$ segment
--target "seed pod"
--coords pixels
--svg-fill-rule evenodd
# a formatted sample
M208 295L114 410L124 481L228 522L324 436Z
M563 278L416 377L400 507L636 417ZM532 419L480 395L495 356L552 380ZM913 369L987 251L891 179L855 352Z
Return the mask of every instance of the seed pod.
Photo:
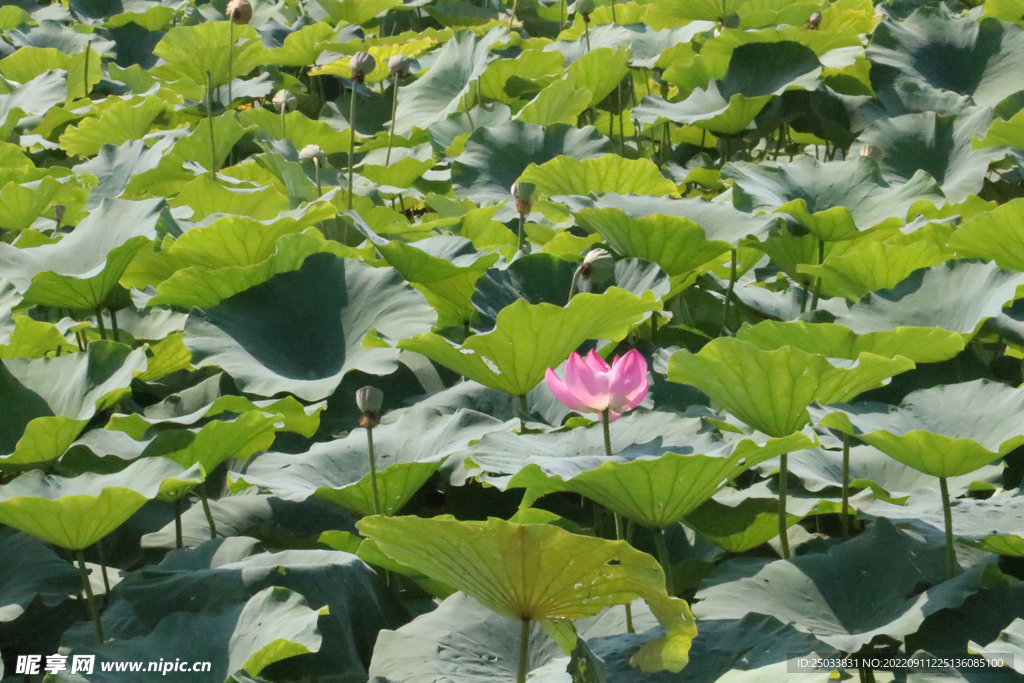
M350 58L350 67L352 71L353 79L357 82L362 82L367 74L371 73L376 68L376 62L373 56L366 52L358 52Z
M404 55L395 55L390 58L388 63L390 74L395 77L400 77L405 76L409 72L411 65L411 60Z
M226 11L226 15L234 24L248 24L252 18L253 12L252 6L248 0L231 0L227 6Z
M596 8L596 4L594 0L578 0L575 4L575 10L584 17L584 21L589 21L589 15L593 13Z
M62 204L54 204L53 207L54 212L56 221L59 226L63 221L65 214L66 210L66 206Z
M805 27L810 30L818 30L822 21L822 16L820 12L814 12L810 17Z
M380 423L380 411L384 396L383 392L378 388L370 386L366 386L356 391L356 400L357 406L363 415L360 421L360 426L364 428L372 428L376 426Z
M528 215L532 210L532 197L535 191L535 186L533 183L517 181L511 186L511 191L516 202L516 211L521 215Z
M326 162L326 156L320 146L315 144L310 144L305 146L299 151L299 162L309 162L322 167Z
M275 107L279 112L284 113L290 111L294 111L297 105L297 99L295 95L285 90L279 90L274 96L272 102Z

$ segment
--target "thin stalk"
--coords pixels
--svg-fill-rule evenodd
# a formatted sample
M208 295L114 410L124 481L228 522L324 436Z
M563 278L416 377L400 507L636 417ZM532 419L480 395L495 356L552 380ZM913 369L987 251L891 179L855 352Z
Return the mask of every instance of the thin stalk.
M849 476L850 454L849 437L843 434L843 471L842 494L842 517L841 521L842 527L842 534L844 538L849 537Z
M210 134L211 156L211 178L216 179L217 167L216 151L214 133L214 127L212 113L212 75L209 69L206 73L207 83L207 115Z
M83 79L83 97L89 97L89 82L88 78L89 74L89 62L91 50L91 40L87 42L85 50L84 76Z
M610 436L609 415L609 409L605 409L602 413L602 419L604 442L606 455L611 456L612 452ZM620 541L624 540L622 517L617 513L613 513L615 526L616 540ZM631 605L627 603L625 606L627 633L635 633L632 620Z
M559 8L560 12L560 16L559 31L564 30L565 22L566 0L560 0Z
M102 315L102 310L98 308L96 310L96 315L100 332L101 337L104 341L107 339L106 330Z
M519 657L517 675L517 683L526 683L529 666L529 653L530 627L531 621L528 619L521 619L521 636Z
M652 312L651 317L651 339L653 343L657 330L658 320L658 316L657 312Z
M818 304L822 282L822 278L820 275L816 277L815 282L813 297L811 304L811 311L815 311ZM825 241L819 238L817 258L817 263L815 264L819 266L823 263L824 257Z
M605 408L601 414L605 449L606 455L610 456L613 454L610 437L609 413L609 409Z
M729 309L737 277L738 259L737 248L731 248L731 268L729 285L727 289L723 314L722 327L723 331L727 330Z
M394 88L391 115L391 123L385 165L389 165L390 156L392 148L394 135L395 123L395 117L397 109L397 98L399 86L397 75L394 82Z
M509 21L508 30L512 32L513 25L515 18L519 2L519 0L514 0Z
M617 22L616 18L615 5L615 1L611 0L611 15L613 24Z
M352 210L353 206L353 195L354 150L356 134L355 119L356 95L356 82L353 78L350 102L349 120L350 130L349 163L348 184L348 199L347 206L348 210Z
M76 557L78 562L80 575L85 592L90 613L95 625L98 644L102 644L105 640L102 627L99 611L89 577L89 571L86 569L84 556L81 550L76 550Z
M112 308L107 308L111 319L111 324L112 332L115 342L118 336L119 332L116 315L116 311Z
M76 342L78 346L80 351L85 351L85 342L83 334L79 331L75 331Z
M625 157L625 146L624 123L624 114L622 108L622 104L621 81L616 89L617 98L617 102L619 110L619 120L620 156Z
M524 418L528 413L528 407L526 395L519 395L520 407L520 431L522 434L525 430L525 425Z
M780 457L779 488L779 514L778 518L779 532L782 554L782 559L790 559L790 554L786 508L788 480L788 453L784 453Z
M665 536L666 529L656 530L654 534L659 558L665 577L666 590L669 596L675 596L674 583L672 576L671 563Z
M97 552L99 556L101 571L105 592L105 604L109 604L110 594L111 588L109 580L106 558L102 543L97 543L96 546Z
M518 249L525 252L524 234L524 230L525 224L526 214L519 213L518 230Z
M228 58L227 89L227 101L226 108L230 108L232 100L232 81L233 61L234 33L234 19L229 17L229 45Z
M287 139L286 130L286 119L287 105L282 105L280 115L282 131L282 140Z
M174 501L175 515L175 526L176 548L181 549L183 546L183 535L181 511L181 504L180 499Z
M382 514L379 496L376 467L374 446L373 441L373 430L371 426L366 429L367 435L371 479L372 495L373 493L374 514L378 516Z
M200 487L200 495L202 504L209 528L211 540L215 540L217 537L217 533L215 521L212 514L207 495L204 490Z
M589 34L589 19L584 19L585 29L585 35L587 48L587 52L591 51L591 46Z
M320 173L320 169L319 162L316 156L314 155L313 160L318 197L322 196L321 180Z
M942 499L945 526L947 571L949 578L956 576L959 571L959 567L956 558L953 533L951 505L947 481L946 477L940 477L940 487Z

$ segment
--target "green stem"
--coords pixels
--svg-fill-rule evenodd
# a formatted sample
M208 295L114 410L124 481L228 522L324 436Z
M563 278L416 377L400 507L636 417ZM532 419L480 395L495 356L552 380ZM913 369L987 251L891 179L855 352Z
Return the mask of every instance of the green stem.
M372 495L373 493L374 514L378 516L382 514L378 489L376 468L375 455L373 440L373 430L371 426L366 429L367 435L371 479Z
M350 130L349 163L348 184L348 199L347 206L348 210L352 210L353 206L353 195L354 151L356 134L355 119L356 97L356 88L357 82L353 78L350 102L349 120Z
M844 538L849 538L849 476L850 454L849 437L843 434L843 471L842 494L842 516L841 520L842 528L842 534Z
M389 165L390 156L392 148L394 135L395 123L395 117L397 109L397 98L399 86L397 75L394 81L394 88L391 115L391 123L385 165Z
M89 572L86 567L83 552L80 550L76 550L76 556L79 566L79 571L84 589L86 594L89 610L92 618L94 622L98 643L102 644L105 640L98 608L89 577Z
M959 566L956 559L952 522L952 516L951 505L947 481L946 477L940 477L940 488L941 492L945 525L946 547L947 573L949 578L955 577L959 571Z
M108 312L110 316L111 320L111 325L113 337L115 341L116 341L119 334L118 323L117 324L116 311L112 308L108 308Z
M811 307L811 311L815 311L818 304L822 282L822 278L820 275L815 278L815 285ZM824 257L825 241L819 238L818 244L817 265L819 266L823 264Z
M614 512L614 519L616 536L616 540L621 541L625 539L623 531L622 517L618 514ZM633 625L632 612L630 603L625 604L626 623L627 633L635 633L635 629Z
M204 490L200 487L200 495L205 515L207 519L210 532L211 540L215 540L217 537L217 533L215 521L212 514L207 495Z
M85 53L84 74L83 83L83 97L85 98L89 97L89 82L88 78L89 74L89 64L91 49L91 40L87 42Z
M619 111L619 130L620 156L625 157L625 143L624 128L622 104L622 83L621 82L616 86L617 104ZM612 6L614 11L614 3Z
M211 154L211 178L215 179L217 171L216 147L215 146L213 117L212 114L212 76L209 70L206 72L207 86L207 115L210 134Z
M520 433L525 432L525 426L524 417L529 413L526 394L523 395L519 395L520 407Z
M517 683L526 683L527 676L529 669L529 652L530 630L531 621L528 619L521 619L521 636L519 657L517 675Z
M515 18L519 2L519 0L514 0L509 21L508 30L512 31Z
M651 317L651 339L653 343L657 330L658 320L658 316L657 312L652 312Z
M609 411L608 407L601 412L604 442L606 453L609 456L613 455L610 438Z
M779 507L778 520L780 541L783 559L790 559L790 552L788 534L787 514L786 509L788 480L788 453L784 453L780 457L779 488Z
M738 259L737 248L731 248L731 268L729 285L727 289L723 314L722 326L723 332L728 330L728 316L732 297L737 277Z
M615 5L615 1L611 0L611 15L613 24L617 22L616 18Z
M286 130L286 119L287 105L282 105L280 114L282 131L282 141L287 139Z
M589 34L589 19L584 19L585 27L585 33L587 49L588 54L591 49L591 46Z
M181 504L180 499L174 501L175 515L175 526L176 548L180 549L183 548L183 533L181 511Z
M526 214L519 214L518 231L518 249L521 251L525 251L524 236L524 231Z
M669 595L675 597L674 581L673 583L671 561L665 536L667 529L656 530L654 534L659 558L665 577L666 590Z
M227 101L226 108L230 108L232 100L232 81L233 61L234 33L234 23L233 18L229 17L229 41L228 62L227 85Z
M96 310L96 315L100 332L101 338L105 340L107 339L106 330L102 315L102 310L98 308Z

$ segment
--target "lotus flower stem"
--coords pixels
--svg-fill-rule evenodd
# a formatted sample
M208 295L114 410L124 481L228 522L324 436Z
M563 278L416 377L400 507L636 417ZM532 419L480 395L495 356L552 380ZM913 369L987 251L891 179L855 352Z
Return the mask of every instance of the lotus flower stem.
M108 308L109 316L110 314L111 322L112 334L115 341L118 339L119 332L116 315L116 311L112 308Z
M354 153L356 133L355 122L356 98L356 81L353 77L349 115L350 135L349 158L348 189L347 209L351 211L353 207L353 199L352 195L353 191Z
M601 416L605 449L606 455L610 457L613 455L610 436L610 410L607 408L602 411ZM616 540L620 541L624 540L622 520L618 513L613 512L616 536ZM625 604L627 631L629 633L634 633L632 621L631 604Z
M202 504L209 528L211 540L215 540L217 537L216 525L210 507L208 498L204 490L200 489L200 495Z
M207 87L207 115L210 134L211 156L211 166L210 170L212 179L216 180L217 166L216 149L215 145L214 130L212 111L212 74L208 69L206 73Z
M106 330L102 315L102 311L99 307L96 310L96 315L100 332L101 338L106 341L107 337Z
M942 498L945 528L946 546L947 573L949 578L955 577L959 571L954 545L954 540L952 524L952 516L951 505L947 481L946 477L940 477L940 489Z
M841 521L843 538L849 538L849 482L850 448L848 435L843 434L843 465L842 498L842 513Z
M737 277L737 269L738 263L737 248L731 248L731 266L730 279L726 294L723 313L722 328L724 333L728 331L728 318L731 301Z
M626 536L623 532L623 525L621 516L615 512L614 517L616 536L616 540L629 542ZM635 633L635 629L633 623L631 608L631 604L625 604L626 625L627 633Z
M378 490L376 466L373 439L373 427L366 428L367 435L372 492L373 498L374 514L378 516L382 514Z
M783 453L780 457L779 486L779 510L778 515L779 533L782 555L783 559L790 559L790 551L788 537L788 529L786 508L788 479L788 453Z
M391 113L391 121L387 151L386 155L385 166L389 165L391 151L393 144L395 125L395 117L397 109L397 100L399 85L397 76L394 83L393 99Z
M232 100L232 73L233 69L234 25L235 23L233 18L229 17L229 37L227 63L228 67L227 72L227 99L226 108L230 108Z
M524 418L529 412L526 395L519 395L520 407L520 433L523 433L525 430L525 425Z
M91 39L87 43L85 50L85 55L83 83L83 97L89 97L89 82L88 78L89 74L89 61L91 50Z
M589 17L585 15L584 19L585 29L585 36L588 54L591 49L591 45L589 33Z
M616 17L615 6L615 0L611 0L611 12L612 24L617 23Z
M83 553L80 549L76 551L76 558L78 562L80 575L85 592L90 613L94 622L98 643L101 644L105 641L99 611L89 577L89 571L86 567Z
M666 590L669 596L675 597L674 581L672 577L671 562L666 540L666 529L656 530L654 535L660 562L665 576Z
M811 303L811 311L815 311L818 304L822 282L822 278L820 274L815 278L815 285L812 302ZM824 240L819 238L818 242L817 265L819 266L823 263L825 244Z
M524 252L524 230L525 224L526 214L520 212L518 223L518 249Z
M287 139L286 130L286 108L282 107L280 112L280 116L282 132L282 140Z
M513 23L515 19L516 14L519 2L519 0L514 0L509 20L508 30L511 31L513 27Z
M180 549L183 548L183 534L181 512L181 504L180 500L175 500L174 504L175 512L175 524L176 548Z
M517 683L526 683L529 666L529 648L531 620L525 618L521 620L521 633L520 648L517 675Z
M107 564L103 548L102 543L96 543L96 549L99 556L101 571L105 592L105 605L109 604L109 597L111 588L109 580Z

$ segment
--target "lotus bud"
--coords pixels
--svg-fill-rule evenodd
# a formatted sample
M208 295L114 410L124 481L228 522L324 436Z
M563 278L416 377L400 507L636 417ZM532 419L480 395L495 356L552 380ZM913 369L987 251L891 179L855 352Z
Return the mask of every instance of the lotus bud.
M356 400L357 406L362 413L360 421L360 426L364 428L371 429L380 423L380 412L384 396L383 392L378 388L370 386L366 386L356 391Z
M358 52L351 57L349 62L353 79L357 82L362 82L366 75L372 72L376 66L376 62L373 56L366 52Z
M588 292L593 290L594 284L601 285L610 284L614 277L615 263L614 257L607 251L601 248L596 248L588 252L579 268L579 281L578 288L580 292Z
M532 197L535 191L535 186L533 183L518 181L512 185L511 190L516 202L516 211L521 215L528 215L532 210Z
M814 12L810 17L805 27L806 29L813 30L818 30L820 26L822 19L822 14L819 12Z
M252 6L248 0L231 0L227 6L226 11L226 15L234 24L248 24L252 18L253 12Z
M584 22L590 23L590 15L596 10L596 4L594 0L577 0L575 7L576 11L582 15Z
M320 146L315 144L310 144L303 147L299 153L299 158L300 162L309 162L322 167L326 162L326 156Z
M59 227L62 222L65 215L66 210L66 206L62 204L54 204L53 207L54 212L56 221L58 226Z
M289 111L295 111L297 104L297 99L295 95L285 90L279 90L274 96L272 102L276 109L282 113Z
M411 60L404 55L395 55L390 58L388 63L390 74L394 77L398 78L407 75L411 67Z

